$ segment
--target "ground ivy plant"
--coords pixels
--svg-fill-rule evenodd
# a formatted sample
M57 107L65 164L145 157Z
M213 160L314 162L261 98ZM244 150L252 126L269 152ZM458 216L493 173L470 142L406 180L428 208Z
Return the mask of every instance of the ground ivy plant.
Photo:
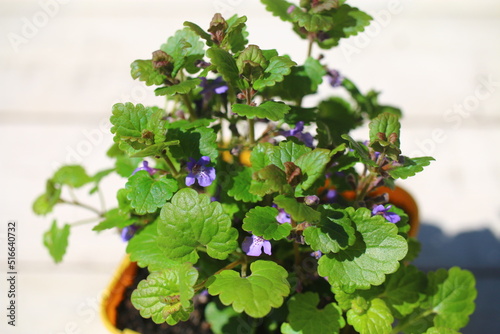
M34 201L33 211L44 216L57 205L79 205L97 214L93 230L119 229L131 259L151 273L133 292L132 302L143 317L172 325L188 319L200 296L208 297L204 315L214 333L429 333L458 333L474 310L475 282L471 273L456 267L424 273L410 263L418 255L418 241L409 236L409 214L392 203L389 190L396 187L395 181L413 176L434 160L430 157L407 157L400 149L400 109L379 103L377 91L362 92L348 77L348 69L343 73L325 63L322 54L346 39L363 31L373 18L342 0L301 0L299 4L281 0L260 0L273 15L291 24L294 32L306 42L297 45L308 52L302 64L275 49L263 49L248 40L245 16L224 17L219 14L201 25L188 22L147 59L135 60L131 65L131 77L153 87L156 95L166 97L166 107L119 102L112 107L111 123L114 142L107 154L115 165L90 176L81 165L62 166L47 182L45 192ZM107 210L92 207L77 200L79 190L99 195L102 190L101 181L113 173L124 177L123 187L116 192L116 206ZM53 222L42 240L56 262L63 260L69 236L76 224ZM367 123L365 138L353 138L349 132ZM320 87L331 96L324 99L314 98Z

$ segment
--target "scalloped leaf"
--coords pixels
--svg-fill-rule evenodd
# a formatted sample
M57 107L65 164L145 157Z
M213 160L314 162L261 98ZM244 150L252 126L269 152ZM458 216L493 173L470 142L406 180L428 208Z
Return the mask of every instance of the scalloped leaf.
M197 246L205 246L210 257L223 260L238 247L237 241L238 233L236 229L232 227L230 218L224 211L220 203L210 201L210 197L204 194L198 194L195 190L188 188L183 188L173 196L170 203L166 203L162 208L158 222L159 244L165 255L174 261L195 263L199 257L197 251Z
M56 220L54 220L49 230L44 233L43 238L43 244L48 250L55 263L61 262L66 251L68 244L68 240L70 232L70 225L64 224L62 228L58 228Z
M431 162L435 160L434 158L430 157L424 157L412 158L404 157L404 161L402 166L398 166L388 170L389 175L395 179L405 179L415 175L419 172L423 171L424 167L428 166Z
M253 88L257 90L261 90L267 86L271 86L278 82L282 82L285 76L291 73L291 67L298 65L287 56L275 56L270 60L268 65L264 72L264 76L253 83Z
M262 200L262 197L254 194L250 192L250 189L252 181L252 168L245 167L239 171L237 175L233 177L233 183L230 189L229 188L227 194L235 199L235 200L240 201L254 203Z
M453 267L448 271L444 269L440 269L435 272L429 272L428 276L429 282L429 286L428 293L429 297L424 307L432 310L435 315L433 322L436 327L443 327L458 330L466 325L469 321L469 317L473 312L475 308L474 301L477 295L475 287L475 278L471 272L457 267Z
M92 178L88 175L83 167L79 165L67 165L63 166L57 170L51 180L53 183L67 185L74 188L79 188L86 184L91 182Z
M254 179L251 184L249 189L251 193L258 196L262 196L276 192L283 194L289 194L293 192L291 186L287 182L286 175L284 171L278 167L271 164L253 174Z
M271 308L279 308L283 303L284 299L290 292L290 286L287 280L288 273L284 268L272 261L258 260L250 264L251 276L241 277L239 273L233 270L225 270L216 275L214 275L208 286L208 292L214 296L219 295L221 302L225 305L232 305L235 311L240 312L244 312L250 316L256 318L265 317L271 310Z
M157 220L156 221L147 225L137 232L129 241L127 245L126 251L130 256L130 260L137 263L140 268L148 267L149 272L159 271L173 267L177 264L177 263L167 258L160 247L158 239L159 235L157 230L158 226Z
M178 187L177 181L170 175L156 179L152 178L147 171L141 170L131 176L126 184L126 189L130 190L127 195L127 198L131 201L131 205L139 215L155 212L158 208L163 206L167 200L171 198L173 194L177 191Z
M310 245L313 250L325 253L334 252L334 253L353 245L356 239L355 234L356 231L349 218L344 214L343 210L337 210L325 205L325 206L319 208L320 213L322 214L320 222L313 226L306 228L303 233L306 243Z
M142 60L138 59L131 63L130 68L131 66L131 75L133 79L138 79L144 82L148 86L157 85L162 85L166 78L166 76L155 70L151 59L146 60Z
M147 318L151 318L155 323L160 324L165 322L170 325L174 325L180 321L184 321L188 320L193 307L190 300L194 295L194 289L198 276L198 271L190 264L186 263L166 270L151 273L147 278L139 283L137 289L133 291L131 298L132 304L139 310L142 317Z
M306 292L302 294L296 294L289 299L287 303L289 312L288 319L291 329L295 332L305 334L325 334L338 333L340 329L345 326L345 321L342 316L342 312L336 303L329 303L321 309L316 308L320 301L318 294L311 292Z
M239 70L233 57L230 53L216 46L210 48L205 52L210 59L212 64L216 69L222 76L225 82L229 83L232 87L237 87L240 89L245 89L246 87L243 81L239 76Z
M408 245L405 239L399 235L397 227L393 224L386 222L382 216L371 216L371 211L366 208L360 208L356 210L348 207L345 212L354 224L357 231L355 244L337 253L330 253L321 257L318 263L318 273L324 277L328 277L328 281L334 288L338 288L350 293L356 289L368 289L372 285L379 285L383 283L386 275L395 272L399 266L399 262L407 253Z
M391 333L393 323L394 319L389 309L383 300L376 298L370 301L367 301L359 297L353 301L352 307L353 308L347 311L347 322L353 326L358 333Z
M276 218L279 212L275 207L256 207L248 211L243 221L243 225L242 228L246 231L250 232L256 236L260 236L267 240L279 240L285 238L289 235L292 228L291 224L286 223L282 224L279 223Z
M289 13L288 12L289 7L294 4L287 1L281 0L261 0L262 3L266 6L266 10L271 13L275 16L280 17L281 20L286 21L291 21L291 18Z
M292 137L292 139L280 142L278 147L274 149L274 151L270 157L270 162L283 170L285 170L284 162L295 162L303 155L307 153L311 152L311 148L308 147L300 143ZM306 162L301 161L305 166Z
M306 190L310 188L320 177L324 176L326 167L330 159L330 150L317 148L312 151L304 154L299 157L294 163L299 167L300 167L306 177L301 183L302 189Z
M196 88L201 84L201 80L197 78L190 78L177 84L169 86L162 87L155 89L155 96L173 96L177 94L187 94Z
M278 121L282 119L286 113L287 114L290 109L288 105L282 102L267 101L257 106L251 106L243 104L232 104L232 111L238 115L253 119L254 118L266 118L273 121Z
M204 58L204 44L200 39L200 38L191 28L186 27L176 31L174 35L169 38L166 43L161 46L161 49L174 59L174 66L172 74L172 77L175 77L179 70L184 67L191 73L196 73L199 69L194 64L196 60Z
M398 318L408 315L414 311L420 304L422 295L426 287L427 283L426 275L415 267L411 265L406 266L400 266L397 272L388 276L384 284L385 290L383 294L383 299L389 308L393 310L393 314Z
M209 156L212 161L216 161L219 155L217 144L217 135L213 129L202 125L204 123L199 123L197 127L187 128L175 128L169 129L166 136L167 140L178 140L180 145L170 146L169 150L175 158L185 160L187 156L198 160L202 156Z
M294 221L298 222L302 222L306 221L312 223L320 220L321 216L320 212L317 211L303 203L298 202L295 198L283 195L279 195L274 198L274 203L278 206L283 209L291 216Z
M252 171L258 171L266 167L271 164L271 157L279 148L267 142L263 142L258 144L252 149L250 159Z

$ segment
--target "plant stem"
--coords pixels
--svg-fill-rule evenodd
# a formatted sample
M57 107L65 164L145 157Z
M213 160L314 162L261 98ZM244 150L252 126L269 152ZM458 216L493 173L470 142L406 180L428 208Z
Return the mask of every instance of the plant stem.
M100 217L104 216L102 215L104 214L97 209L89 205L82 203L75 199L73 201L69 201L62 199L60 199L59 202L61 203L78 206L86 209L91 211L95 213Z
M251 146L253 146L255 143L255 121L256 120L248 118L249 134L249 141Z
M84 225L98 221L102 217L93 217L95 218L90 218L74 222L70 224L73 227L77 226Z
M190 121L196 120L197 118L195 114L194 110L192 107L191 101L188 95L186 94L181 94L183 100L185 105L188 109Z
M309 40L308 46L307 57L311 57L312 53L312 49L314 42L314 37L312 33L309 33L308 38L308 42Z
M164 159L168 166L173 176L176 177L180 174L179 173L175 167L173 163L168 156L165 151L162 154L162 158Z

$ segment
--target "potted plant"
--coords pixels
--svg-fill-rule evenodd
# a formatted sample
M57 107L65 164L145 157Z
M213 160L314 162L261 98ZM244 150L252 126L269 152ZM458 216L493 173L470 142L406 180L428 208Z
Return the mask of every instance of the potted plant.
M299 5L282 0L261 0L268 10L291 25L307 46L307 59L301 64L273 49L263 49L248 41L245 16L224 17L216 13L206 29L188 21L148 59L134 61L131 66L132 77L156 88L154 93L167 99L166 108L128 103L113 105L111 119L114 142L107 154L116 165L90 176L80 165L63 166L46 182L46 191L34 201L34 212L46 215L58 204L86 205L75 199L66 199L64 192L87 187L93 195L100 191L101 180L114 172L126 179L116 194L117 205L109 210L89 208L98 215L93 230L118 229L128 242L127 251L132 267L126 264L129 281L141 269L144 276L125 301L137 308L142 317L167 326L166 334L197 316L201 326L193 332L234 333L455 333L466 324L474 309L475 283L471 273L456 267L425 273L409 263L418 255L419 242L410 235L410 218L416 220L414 203L408 206L396 195L403 192L395 182L415 175L432 161L432 157L407 157L400 151L400 109L379 103L377 91L363 92L344 74L324 63L321 53L337 46L340 40L360 33L370 22L371 16L341 0L301 0ZM43 241L56 262L61 261L67 246L71 224L60 226L54 220ZM365 138L353 138L350 131L368 123ZM318 99L319 86L328 81L329 97Z

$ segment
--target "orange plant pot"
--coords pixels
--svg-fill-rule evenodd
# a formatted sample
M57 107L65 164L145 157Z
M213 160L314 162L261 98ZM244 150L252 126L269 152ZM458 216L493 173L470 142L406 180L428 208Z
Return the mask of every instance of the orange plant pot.
M110 333L117 334L141 334L137 332L129 329L120 330L116 327L117 313L117 308L121 301L123 300L126 288L132 284L138 268L136 262L131 262L127 254L122 261L116 271L111 282L105 291L101 306L100 312L101 318L106 328L108 329Z

